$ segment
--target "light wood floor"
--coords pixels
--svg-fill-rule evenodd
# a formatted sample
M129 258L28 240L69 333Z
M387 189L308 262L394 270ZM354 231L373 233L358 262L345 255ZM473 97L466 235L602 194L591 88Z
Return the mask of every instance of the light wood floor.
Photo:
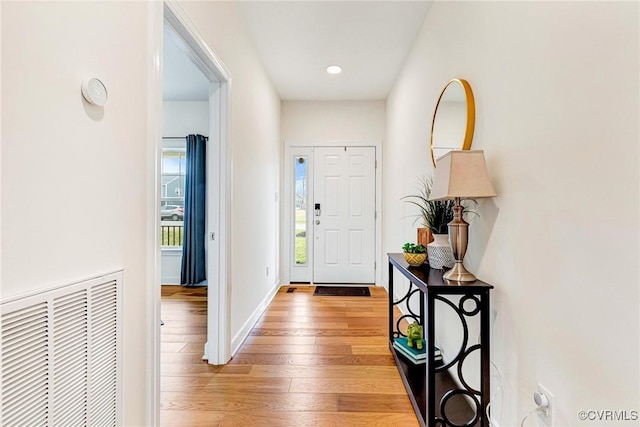
M281 289L234 358L226 366L212 366L201 360L206 331L206 288L192 289L173 286L162 286L162 317L165 323L162 327L161 414L163 426L392 426L413 427L418 423L388 348L387 337L387 294L383 288L371 288L372 297L313 297L314 287L300 286L292 293L286 293L288 286Z

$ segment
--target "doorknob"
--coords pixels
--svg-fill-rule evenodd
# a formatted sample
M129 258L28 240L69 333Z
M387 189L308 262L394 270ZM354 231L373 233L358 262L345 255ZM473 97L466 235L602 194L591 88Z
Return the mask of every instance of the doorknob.
M317 225L321 224L320 223L320 220L316 220L315 223Z

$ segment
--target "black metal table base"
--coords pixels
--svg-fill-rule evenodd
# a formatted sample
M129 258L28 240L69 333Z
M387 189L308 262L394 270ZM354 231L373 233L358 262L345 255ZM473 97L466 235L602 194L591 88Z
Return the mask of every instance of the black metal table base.
M431 269L427 266L409 267L402 254L389 254L389 333L390 347L413 406L421 425L433 427L467 427L474 426L489 427L486 411L490 394L490 359L489 322L490 290L494 287L482 281L460 284L443 280L442 271ZM415 365L402 356L397 354L392 345L394 338L406 336L401 327L403 319L410 323L416 321L423 326L428 349L432 349L435 341L435 320L434 311L436 302L452 310L459 320L462 328L462 342L459 349L443 361L436 361L433 351L428 351L427 364ZM479 386L476 390L465 377L464 362L477 354L480 362ZM409 280L409 285L404 295L394 300L394 271L399 272ZM479 321L479 336L476 344L470 337L469 320ZM456 374L460 387L450 374L451 370ZM403 314L395 316L396 306Z

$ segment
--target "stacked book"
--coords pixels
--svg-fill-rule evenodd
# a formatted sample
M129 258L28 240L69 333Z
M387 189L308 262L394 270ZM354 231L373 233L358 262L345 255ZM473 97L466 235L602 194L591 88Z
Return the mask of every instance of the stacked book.
M422 341L422 350L418 350L415 341L412 348L408 346L406 337L401 337L393 340L393 346L396 351L414 364L425 364L427 356L426 351L426 343L424 339ZM440 349L434 346L434 360L437 364L442 361L442 355Z

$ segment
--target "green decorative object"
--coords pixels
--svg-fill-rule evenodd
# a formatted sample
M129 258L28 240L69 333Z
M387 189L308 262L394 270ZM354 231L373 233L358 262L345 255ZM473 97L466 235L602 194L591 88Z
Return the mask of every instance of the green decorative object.
M416 245L412 243L405 243L403 246L404 255L405 259L410 266L417 267L421 266L426 260L427 256L426 252L426 248L422 245Z
M415 215L414 225L419 219L423 226L432 230L434 234L448 234L448 223L452 221L454 217L454 213L453 209L454 203L452 200L441 200L435 201L429 200L433 184L432 179L428 177L424 177L420 179L420 185L418 188L418 194L410 195L401 198L419 208L419 213Z
M415 320L411 325L408 326L407 331L407 345L413 348L415 342L416 347L419 351L423 349L423 344L422 340L423 336L423 327L418 324Z

